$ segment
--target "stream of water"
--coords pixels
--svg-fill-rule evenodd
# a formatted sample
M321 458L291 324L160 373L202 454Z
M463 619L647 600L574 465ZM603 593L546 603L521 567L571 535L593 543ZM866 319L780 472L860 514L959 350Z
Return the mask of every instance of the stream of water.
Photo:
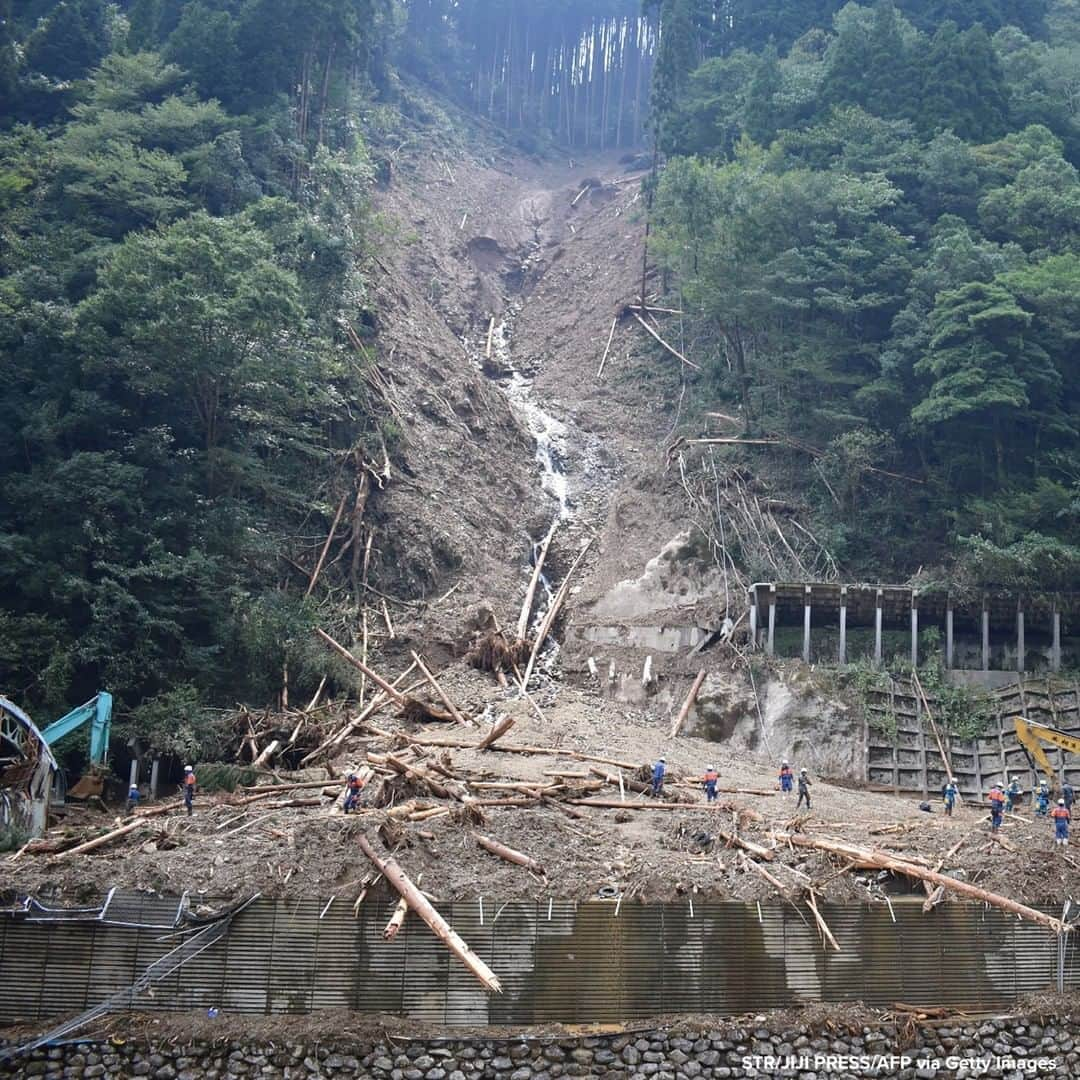
M567 453L568 429L564 424L545 410L536 402L533 392L533 380L522 374L514 365L511 345L513 322L518 309L514 305L495 327L492 337L492 351L500 370L508 373L497 380L516 414L535 442L535 459L539 472L541 490L555 503L554 524L570 520L573 516L569 493L569 485L564 465ZM554 593L548 575L542 572L538 580L544 596L533 614L531 626L535 631L549 609ZM535 566L543 540L530 538L531 548L530 565ZM559 647L550 641L544 657L550 660L551 651Z

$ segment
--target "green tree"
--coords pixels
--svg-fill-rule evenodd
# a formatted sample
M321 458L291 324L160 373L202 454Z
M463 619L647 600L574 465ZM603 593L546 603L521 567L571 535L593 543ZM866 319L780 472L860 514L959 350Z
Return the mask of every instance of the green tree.
M1022 308L1009 290L999 283L973 282L938 296L930 321L931 336L928 355L916 365L916 372L930 377L928 391L912 411L912 420L922 428L934 430L939 440L947 446L973 445L982 448L983 476L968 479L975 490L985 490L987 478L994 477L1000 487L1006 483L1011 469L1024 469L1027 455L1013 456L1012 448L1029 449L1039 429L1056 419L1060 409L1061 378L1046 350L1029 333L1034 316Z
M770 43L759 57L756 69L747 91L744 112L744 130L756 142L762 145L769 145L775 137L780 125L781 114L777 100L782 88L782 79L776 46Z

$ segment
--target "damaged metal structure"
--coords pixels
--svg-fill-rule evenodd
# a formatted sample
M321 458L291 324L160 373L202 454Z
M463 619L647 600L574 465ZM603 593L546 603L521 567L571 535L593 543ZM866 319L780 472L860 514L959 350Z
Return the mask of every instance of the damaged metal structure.
M58 766L45 738L27 714L8 699L0 696L0 829L12 830L29 838L42 835L46 827L50 796Z

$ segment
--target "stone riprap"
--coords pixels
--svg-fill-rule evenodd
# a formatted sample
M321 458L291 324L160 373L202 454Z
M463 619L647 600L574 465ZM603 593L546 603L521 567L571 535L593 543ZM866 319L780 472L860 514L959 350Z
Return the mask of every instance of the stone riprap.
M58 1077L85 1080L98 1077L187 1080L240 1077L262 1078L371 1077L380 1080L554 1080L559 1077L617 1078L646 1076L661 1080L751 1077L796 1077L800 1080L875 1076L892 1078L971 1077L1009 1078L1080 1075L1080 1021L1038 1022L1013 1017L975 1022L925 1024L904 1032L889 1024L839 1036L796 1025L773 1031L766 1027L653 1030L589 1037L527 1034L517 1038L389 1038L336 1044L325 1039L302 1043L289 1039L288 1020L282 1019L280 1042L199 1039L179 1046L176 1039L90 1042L41 1049L0 1067L0 1077Z

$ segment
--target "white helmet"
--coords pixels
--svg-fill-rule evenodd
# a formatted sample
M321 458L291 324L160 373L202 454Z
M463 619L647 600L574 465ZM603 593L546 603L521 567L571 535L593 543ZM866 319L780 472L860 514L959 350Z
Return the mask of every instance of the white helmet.
M1060 805L1064 806L1066 801L1062 798L1057 801L1059 806Z
M185 765L184 770L186 772L192 772L193 770L192 766L190 765Z

